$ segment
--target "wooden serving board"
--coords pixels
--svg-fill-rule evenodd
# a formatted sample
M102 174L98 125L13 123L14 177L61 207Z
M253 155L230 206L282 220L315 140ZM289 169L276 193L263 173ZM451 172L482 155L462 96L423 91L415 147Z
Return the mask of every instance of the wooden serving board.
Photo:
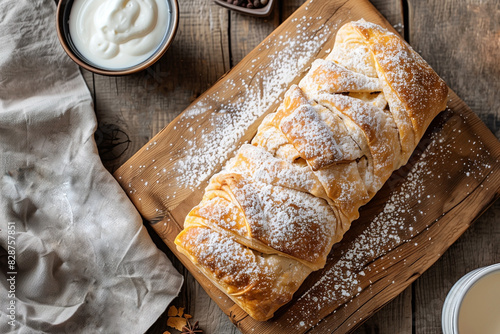
M173 242L182 227L185 216L200 201L209 178L221 168L241 144L254 136L263 117L276 108L288 86L299 81L315 58L324 57L332 47L336 31L346 22L361 18L393 29L367 0L313 0L306 3L235 67L117 170L115 176L138 209L218 305L244 333L261 333L348 332L359 325L408 286L438 259L446 250L499 195L500 183L500 143L472 111L451 91L448 108L435 119L407 165L396 171L372 201L362 208L361 215L338 245L334 246L325 268L310 275L289 304L280 309L270 321L258 322L251 318L215 287L183 256L178 253Z

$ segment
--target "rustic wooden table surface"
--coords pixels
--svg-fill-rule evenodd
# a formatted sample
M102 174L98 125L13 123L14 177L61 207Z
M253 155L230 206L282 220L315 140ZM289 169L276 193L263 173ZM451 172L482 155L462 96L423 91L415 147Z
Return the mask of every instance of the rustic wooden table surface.
M180 0L180 24L174 43L159 62L145 71L131 76L114 78L95 75L83 70L83 74L93 96L99 124L96 139L103 162L112 173L182 111L198 96L217 81L302 4L304 0L281 0L268 18L255 18L241 15L218 6L209 0ZM500 137L500 31L500 1L494 0L371 0L374 5L485 123L496 136ZM441 309L446 295L454 283L463 275L476 268L500 262L500 201L484 213L452 247L427 271L400 295L354 331L354 333L441 333ZM153 238L186 279L180 295L172 304L186 309L207 333L239 333L237 329L163 244L151 231ZM149 333L178 332L167 327L166 313L150 328Z

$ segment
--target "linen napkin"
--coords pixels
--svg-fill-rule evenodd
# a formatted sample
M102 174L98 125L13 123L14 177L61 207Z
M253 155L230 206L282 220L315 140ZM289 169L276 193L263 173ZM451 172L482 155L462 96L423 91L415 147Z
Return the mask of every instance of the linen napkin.
M99 158L93 136L97 124L91 98L78 68L64 52L57 39L55 28L55 4L53 0L1 0L0 5L0 307L0 333L141 333L146 331L178 293L183 279L175 270L164 254L157 249L143 226L141 218L118 184L103 166Z

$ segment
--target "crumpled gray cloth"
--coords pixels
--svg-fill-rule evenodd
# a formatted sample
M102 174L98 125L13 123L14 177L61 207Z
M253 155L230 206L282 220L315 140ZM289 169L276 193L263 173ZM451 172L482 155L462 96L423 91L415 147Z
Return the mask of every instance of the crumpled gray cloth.
M56 37L55 24L55 5L53 0L1 0L0 8L0 333L141 333L146 331L178 293L183 279L175 270L165 255L158 250L147 233L137 212L115 180L103 167L99 158L93 136L97 124L90 95L76 65L65 54ZM15 255L15 266L11 267L13 258L8 255Z

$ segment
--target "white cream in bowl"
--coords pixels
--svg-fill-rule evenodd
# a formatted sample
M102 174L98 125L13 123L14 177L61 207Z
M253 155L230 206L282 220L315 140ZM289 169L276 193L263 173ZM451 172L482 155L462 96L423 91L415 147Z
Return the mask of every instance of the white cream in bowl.
M123 69L132 67L141 63L151 57L159 47L165 37L170 21L170 11L166 0L74 0L69 19L69 31L74 45L81 55L96 66L107 69Z

